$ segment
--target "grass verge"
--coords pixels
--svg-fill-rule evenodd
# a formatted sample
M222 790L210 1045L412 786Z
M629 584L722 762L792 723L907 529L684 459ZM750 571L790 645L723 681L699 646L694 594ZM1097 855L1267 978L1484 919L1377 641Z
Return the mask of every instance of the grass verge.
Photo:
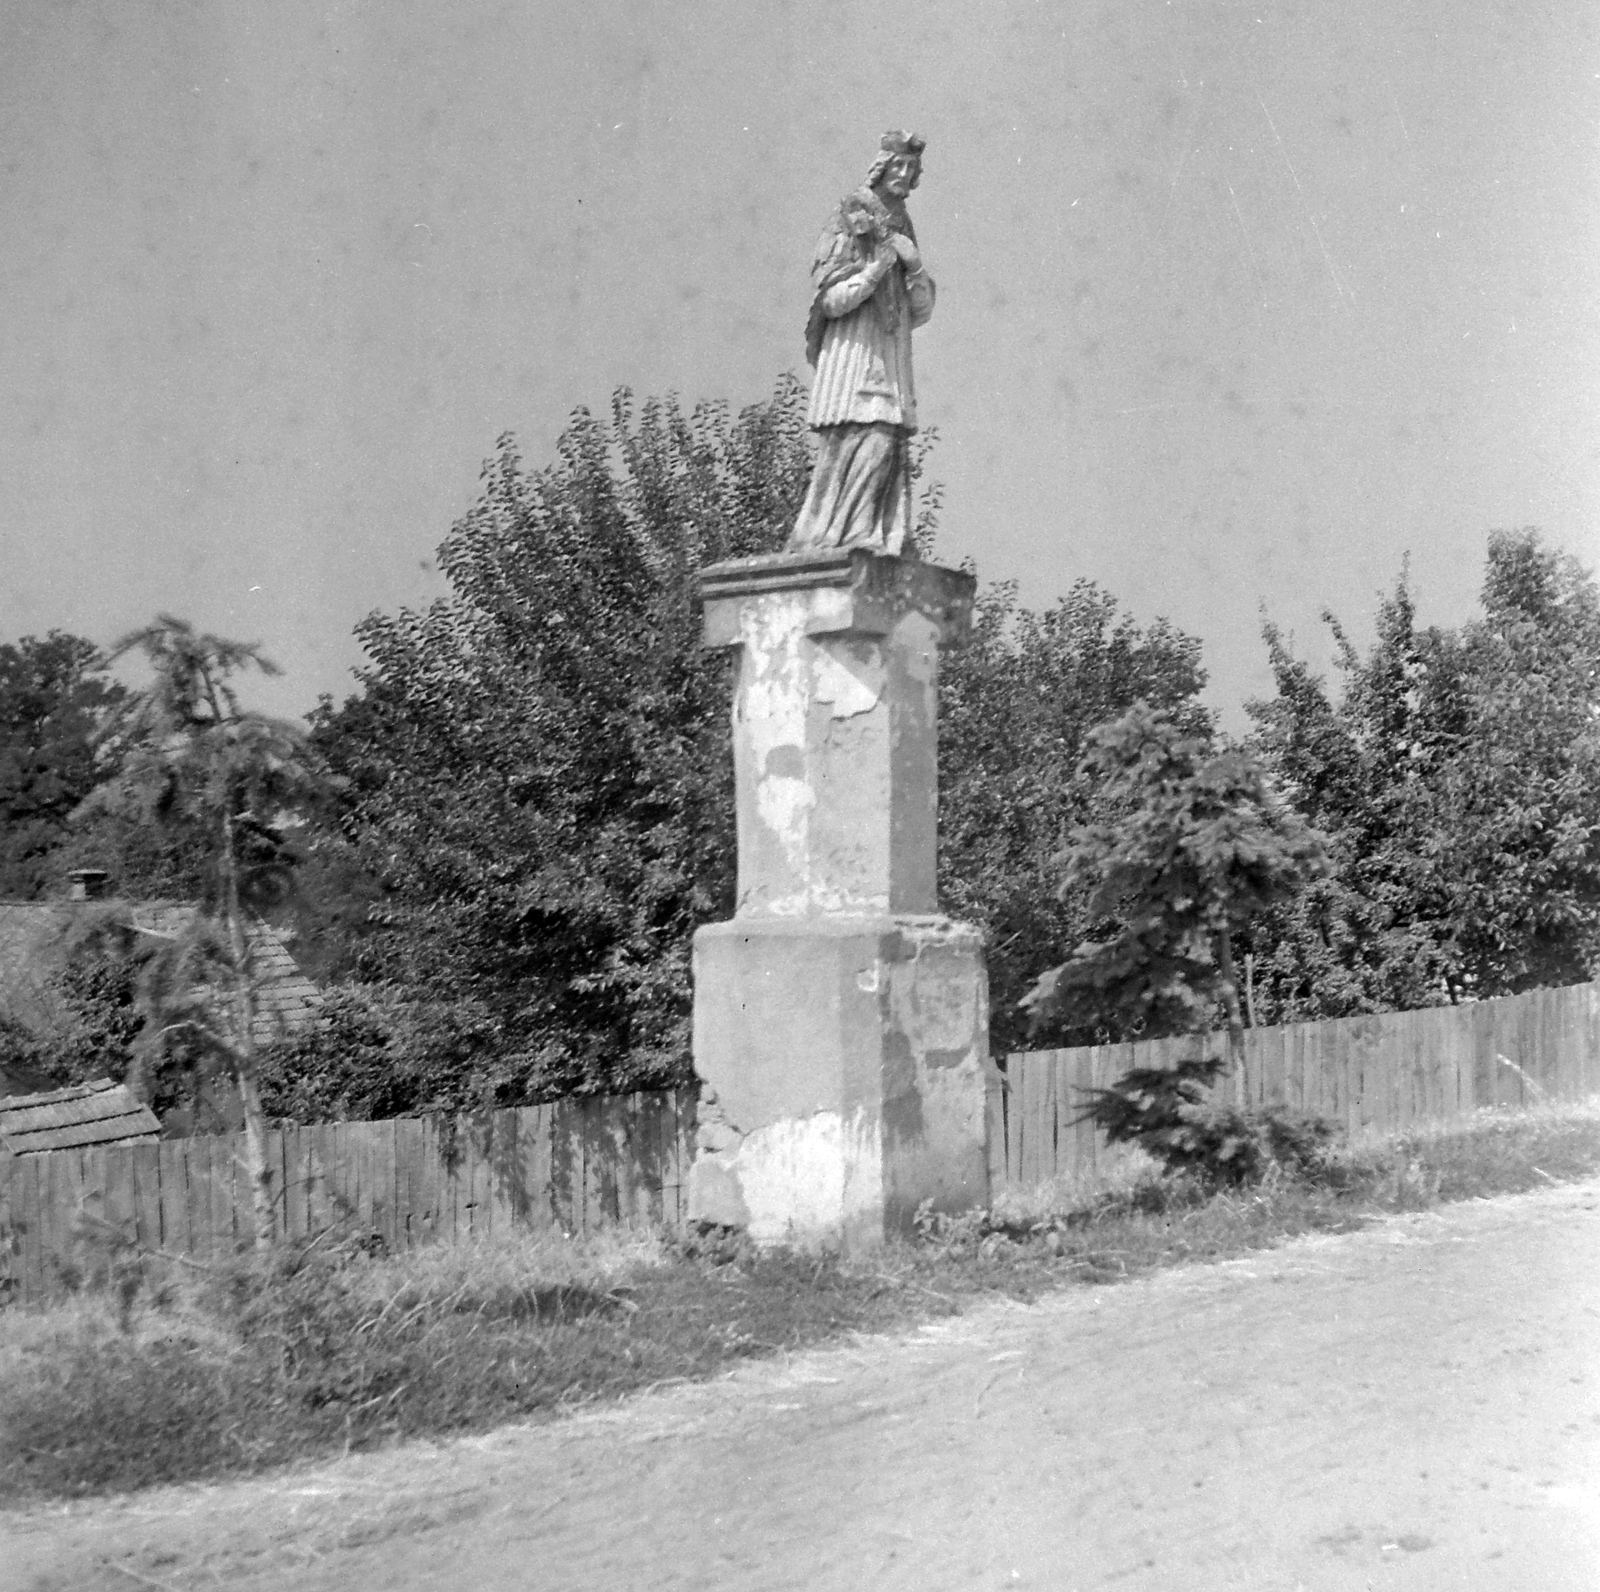
M1548 1185L1600 1172L1600 1106L1481 1116L1472 1122L1335 1154L1316 1183L1274 1178L1251 1190L1216 1193L1128 1161L1116 1186L1093 1193L1047 1186L983 1212L924 1222L921 1239L859 1262L747 1249L726 1241L679 1244L622 1232L580 1242L527 1238L378 1258L339 1236L205 1272L152 1257L111 1257L75 1297L55 1309L0 1311L0 1500L70 1496L246 1472L403 1438L476 1431L667 1382L711 1376L740 1360L957 1311L974 1298L1000 1294L1024 1300L1063 1286L1112 1282L1176 1264L1225 1258L1311 1232L1351 1230L1379 1214Z

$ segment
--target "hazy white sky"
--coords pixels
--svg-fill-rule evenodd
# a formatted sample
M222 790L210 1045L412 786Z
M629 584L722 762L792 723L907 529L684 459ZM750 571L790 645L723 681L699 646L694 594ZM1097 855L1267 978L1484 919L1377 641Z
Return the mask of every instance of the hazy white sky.
M1600 554L1600 9L1589 0L1155 0L875 4L844 0L521 0L272 0L15 0L0 10L0 640L58 625L106 641L163 608L265 645L289 673L254 698L287 713L347 687L358 617L441 594L432 550L475 495L479 465L506 428L538 464L576 404L603 408L614 385L749 402L802 362L809 253L829 205L859 179L885 126L911 126L928 138L925 178L912 207L940 303L918 343L919 409L941 432L932 472L946 483L943 553L1046 604L1081 574L1203 636L1219 707L1266 688L1259 605L1323 660L1317 613L1331 604L1361 637L1408 549L1424 618L1455 624L1472 610L1489 529L1532 524L1593 563Z

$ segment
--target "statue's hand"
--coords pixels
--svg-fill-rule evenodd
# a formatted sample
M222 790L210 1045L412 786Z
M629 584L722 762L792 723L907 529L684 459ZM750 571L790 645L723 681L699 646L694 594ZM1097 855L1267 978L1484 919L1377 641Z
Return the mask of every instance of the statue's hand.
M904 234L892 233L890 237L890 243L900 262L908 274L916 274L922 270L922 263L918 249L914 241Z

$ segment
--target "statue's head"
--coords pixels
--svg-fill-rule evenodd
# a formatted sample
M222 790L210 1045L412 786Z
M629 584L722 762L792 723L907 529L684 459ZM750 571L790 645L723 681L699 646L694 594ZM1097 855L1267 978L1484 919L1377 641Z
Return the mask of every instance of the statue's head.
M882 136L878 153L869 169L866 180L867 186L885 191L894 199L902 199L919 184L925 140L916 134L893 129Z

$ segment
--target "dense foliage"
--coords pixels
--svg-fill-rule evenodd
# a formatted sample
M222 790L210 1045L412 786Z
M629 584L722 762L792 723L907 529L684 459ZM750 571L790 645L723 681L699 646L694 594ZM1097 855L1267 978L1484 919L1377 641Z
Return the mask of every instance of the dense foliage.
M941 658L939 895L946 911L987 929L993 1045L999 1055L1030 1043L1029 1019L1019 1003L1043 969L1088 932L1083 892L1061 892L1057 855L1073 828L1091 818L1101 782L1097 769L1081 764L1092 730L1142 700L1160 711L1186 736L1208 736L1212 719L1198 697L1205 681L1198 640L1159 620L1142 631L1109 594L1082 580L1053 607L1040 613L1019 607L1010 587L989 588L977 601L972 639ZM1031 1043L1069 1042L1073 1026L1048 1018L1034 1025Z
M508 437L485 468L480 499L439 550L451 594L425 611L367 618L358 693L313 715L313 747L344 781L331 806L313 799L311 783L206 805L182 763L213 732L194 717L166 747L89 641L57 632L0 649L0 893L33 898L56 891L70 866L106 867L119 896L199 901L212 921L231 887L243 908L288 912L282 882L296 876L302 962L339 989L322 1027L258 1058L266 1109L294 1117L367 1116L675 1083L687 1078L692 930L732 913L735 867L727 657L701 649L693 578L704 564L781 547L809 477L804 391L788 381L743 413L618 395L609 418L577 412L546 469L525 469ZM1243 748L1221 742L1204 704L1200 642L1162 621L1140 628L1110 594L1082 581L1052 607L1030 612L1006 585L980 592L971 639L941 659L940 894L945 910L986 929L995 1051L1190 1028L1406 1008L1584 979L1600 961L1600 599L1579 563L1522 531L1491 538L1481 617L1455 630L1419 626L1406 580L1379 605L1375 641L1360 652L1337 625L1339 688L1314 675L1266 625L1276 695L1249 705L1255 730ZM124 966L85 961L58 1036L0 1035L0 1055L65 1080L97 1053L118 1073L137 1048ZM298 737L221 702L232 756L308 772ZM917 541L931 552L938 490L924 491ZM216 975L232 953L219 937L193 953ZM216 659L224 675L255 657L246 649Z
M449 1028L452 1041L414 1079L418 1103L512 1101L575 1089L656 1085L686 1076L690 932L701 922L731 915L735 874L727 658L701 649L693 577L705 563L775 550L787 535L810 469L802 393L786 382L771 401L735 415L713 404L685 414L672 399L635 406L619 393L609 423L579 411L548 469L525 471L509 438L485 470L482 497L439 550L452 595L424 612L370 617L358 631L369 655L358 697L320 712L315 740L351 785L340 824L344 841L383 890L353 967L366 980L399 986Z
M1275 793L1260 762L1242 749L1213 750L1207 738L1186 735L1168 715L1141 703L1093 732L1080 771L1096 787L1103 817L1078 826L1061 857L1063 899L1081 902L1090 933L1063 963L1042 973L1024 1004L1044 1020L1117 1037L1178 1032L1208 1026L1219 1005L1226 1015L1235 1054L1241 1047L1242 1024L1234 944L1271 908L1297 899L1305 883L1325 871L1322 841Z
M1490 538L1481 617L1456 630L1418 627L1406 580L1379 607L1376 639L1364 657L1338 631L1344 689L1336 701L1269 624L1266 633L1278 694L1249 706L1257 725L1256 744L1304 817L1328 836L1333 872L1265 922L1253 941L1262 1021L1406 1008L1584 980L1600 959L1600 607L1593 578L1574 560L1525 531Z
M0 897L35 899L59 878L53 855L69 839L69 817L99 781L93 740L101 713L121 699L123 689L106 675L104 659L91 641L54 629L44 638L24 637L16 644L0 645Z

